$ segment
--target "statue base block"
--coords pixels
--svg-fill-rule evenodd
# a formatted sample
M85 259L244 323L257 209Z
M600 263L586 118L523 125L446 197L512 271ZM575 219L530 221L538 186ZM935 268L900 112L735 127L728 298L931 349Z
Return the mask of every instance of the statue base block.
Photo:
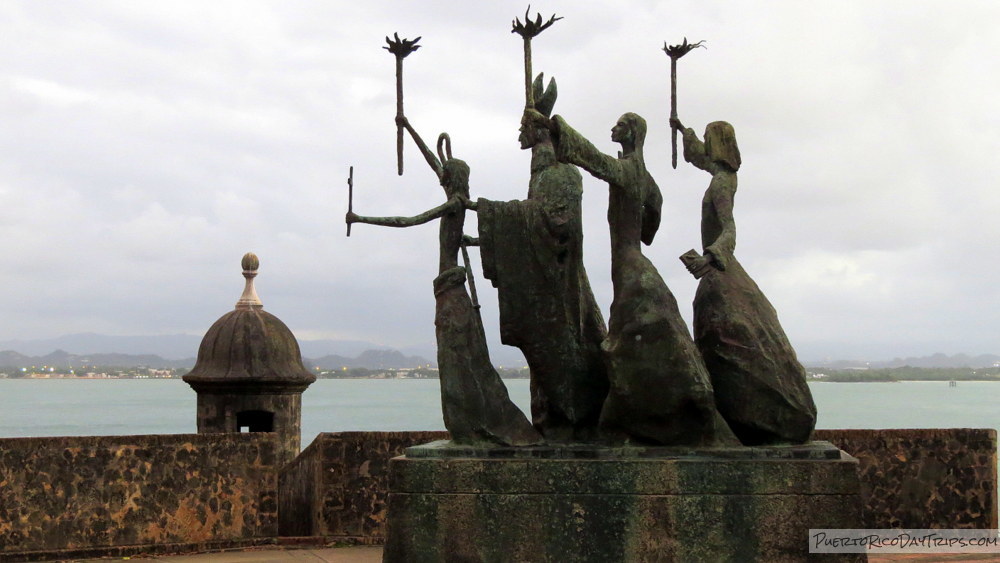
M548 446L517 448L456 445L444 441L408 448L403 456L391 460L385 562L462 561L795 561L808 559L808 530L812 528L862 528L857 460L825 441L793 446L704 449L652 447ZM812 555L827 560L866 560L863 555Z

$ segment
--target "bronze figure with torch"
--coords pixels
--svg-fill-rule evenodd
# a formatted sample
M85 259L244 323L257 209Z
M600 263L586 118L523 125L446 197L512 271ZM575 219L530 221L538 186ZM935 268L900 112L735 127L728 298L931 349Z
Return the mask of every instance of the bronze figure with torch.
M553 14L548 21L544 21L540 13L534 21L529 18L530 4L525 13L525 21L523 25L517 17L512 24L512 33L518 34L522 37L524 46L525 92L526 108L534 108L534 100L532 84L532 79L531 40L554 23L563 18L557 17Z
M384 48L395 56L397 121L404 117L403 106L403 58L421 47L416 44L422 37L411 40L399 38L398 33L394 33L394 40L386 36L385 40L388 46ZM397 129L397 165L398 175L403 175L403 126L398 124Z
M688 43L686 36L681 44L669 46L664 42L663 51L670 57L671 63L671 110L670 119L678 119L677 108L677 60L692 50L699 47L704 47L704 41L699 41L695 43ZM677 129L672 127L672 165L675 170L677 166Z

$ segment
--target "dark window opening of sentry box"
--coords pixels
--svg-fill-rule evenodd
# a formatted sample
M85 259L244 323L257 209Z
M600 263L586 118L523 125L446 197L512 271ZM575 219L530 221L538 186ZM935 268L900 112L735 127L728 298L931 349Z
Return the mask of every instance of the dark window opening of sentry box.
M239 432L274 432L274 413L266 411L253 410L251 411L245 411L237 413L237 428Z

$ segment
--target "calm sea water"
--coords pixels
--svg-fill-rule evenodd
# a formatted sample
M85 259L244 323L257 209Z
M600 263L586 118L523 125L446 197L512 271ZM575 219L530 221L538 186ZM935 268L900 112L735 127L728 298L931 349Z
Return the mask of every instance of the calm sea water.
M188 385L179 380L0 380L0 437L194 433L196 396ZM906 382L898 383L815 383L810 385L819 411L818 428L1000 428L1000 405L995 396L1000 389L1000 382L959 382L957 387L949 387L947 382ZM318 380L303 395L303 446L321 432L361 430L443 430L438 382L434 380ZM529 401L528 380L506 380L513 401L526 411Z

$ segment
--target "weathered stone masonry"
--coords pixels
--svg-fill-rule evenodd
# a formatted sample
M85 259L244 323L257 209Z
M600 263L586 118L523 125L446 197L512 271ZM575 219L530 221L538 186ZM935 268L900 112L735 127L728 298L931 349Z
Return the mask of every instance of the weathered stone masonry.
M818 430L814 432L814 439L827 440L858 459L865 524L869 529L902 528L925 529L997 529L997 435L995 429L919 429L873 430L856 429L852 430Z
M349 432L321 434L295 461L281 469L276 461L281 438L271 433L0 439L0 561L38 560L46 555L70 557L162 552L266 543L278 536L317 536L327 541L380 543L384 540L388 460L412 445L446 438L445 432ZM899 527L932 528L997 528L996 430L988 429L901 430L818 430L815 439L828 440L859 459L866 526L874 528Z
M188 544L273 537L277 535L277 465L278 437L274 434L247 434L114 436L100 437L13 438L0 440L0 560L9 560L4 554L31 552L75 552L115 546L135 546L159 544Z
M385 521L388 486L388 460L402 454L406 447L448 438L447 432L344 432L340 433L323 433L291 464L283 470L280 479L279 533L284 536L322 536L330 540L364 543L383 543L385 536Z

